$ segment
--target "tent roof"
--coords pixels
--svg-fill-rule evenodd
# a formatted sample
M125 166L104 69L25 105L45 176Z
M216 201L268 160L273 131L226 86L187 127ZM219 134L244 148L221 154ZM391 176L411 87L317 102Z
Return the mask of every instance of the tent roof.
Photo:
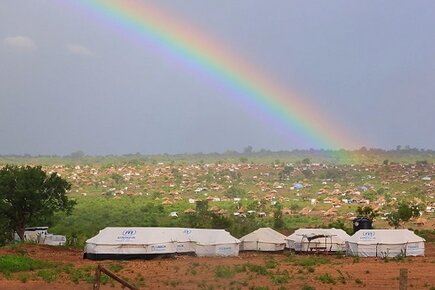
M91 244L114 245L126 244L131 245L146 245L159 243L182 242L187 242L191 241L200 244L209 245L231 243L240 243L240 241L229 234L227 231L218 229L200 229L178 228L152 227L107 227L99 232L97 235L87 240L86 243Z
M309 238L317 236L330 236L343 241L347 241L350 237L344 230L340 229L331 228L331 229L309 228L302 228L304 229L299 229L294 232L294 233L287 237L286 236L286 240L301 241L304 237Z
M281 244L286 242L285 241L286 236L270 228L260 228L246 235L239 239L243 242L253 242L273 243L277 243Z
M410 242L423 242L426 240L418 236L412 231L405 229L360 229L347 241L351 243L364 244L402 244Z

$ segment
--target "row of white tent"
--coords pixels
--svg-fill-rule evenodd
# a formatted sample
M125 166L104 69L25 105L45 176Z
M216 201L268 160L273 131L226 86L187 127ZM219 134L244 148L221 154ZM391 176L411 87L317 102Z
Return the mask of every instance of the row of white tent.
M240 240L230 235L227 231L219 229L191 229L181 228L145 227L119 228L121 227L108 227L98 232L100 233L86 241L84 257L92 259L135 258L137 257L148 258L155 256L193 253L199 256L237 256L239 252L239 248Z
M85 257L92 259L111 259L118 258L125 259L138 257L143 258L151 258L158 255L195 254L199 256L238 256L239 251L282 251L287 248L296 252L346 252L347 255L369 257L419 256L424 256L424 239L416 235L411 231L403 229L397 230L360 230L352 236L340 229L298 229L288 237L270 228L261 228L239 239L235 238L225 230L212 229L160 228L148 228L140 227L126 228L110 227L102 230L94 237L86 241L85 252Z

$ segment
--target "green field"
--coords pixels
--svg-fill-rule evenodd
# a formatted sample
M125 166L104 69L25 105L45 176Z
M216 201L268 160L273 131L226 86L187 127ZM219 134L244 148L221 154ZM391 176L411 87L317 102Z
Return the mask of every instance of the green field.
M154 226L224 228L239 237L262 226L270 226L287 234L300 227L336 226L351 231L351 220L359 206L370 206L378 210L379 215L374 225L378 227L389 227L383 216L394 210L400 202L421 205L423 217L429 226L434 219L434 213L422 210L434 205L434 183L430 181L435 177L434 152L410 149L389 151L363 150L343 153L339 151L260 152L245 154L240 153L146 156L140 155L94 157L84 156L79 158L65 157L22 157L12 156L0 158L0 164L28 164L43 165L44 170L58 173L73 185L68 196L78 202L70 216L59 212L52 218L30 226L49 225L51 233L67 235L69 244L81 247L84 241L106 226ZM415 220L403 226L415 228ZM176 212L178 217L170 217L171 212ZM188 209L194 209L194 213L184 213ZM300 184L303 188L295 188L294 184Z

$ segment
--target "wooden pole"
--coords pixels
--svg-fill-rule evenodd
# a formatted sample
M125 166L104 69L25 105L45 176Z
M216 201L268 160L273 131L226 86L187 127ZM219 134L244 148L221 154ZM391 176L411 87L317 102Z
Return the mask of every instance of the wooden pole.
M114 273L105 268L100 265L98 265L95 274L95 281L94 285L93 290L99 290L100 288L100 280L101 272L105 273L107 275L121 284L126 287L132 290L138 290L140 289L131 284L125 280L119 277Z
M400 271L400 277L399 282L400 280L399 289L401 290L405 290L407 289L408 271L406 268L401 268Z
M100 265L98 265L96 269L95 276L95 281L93 286L93 290L99 290L100 288L100 278L101 272Z

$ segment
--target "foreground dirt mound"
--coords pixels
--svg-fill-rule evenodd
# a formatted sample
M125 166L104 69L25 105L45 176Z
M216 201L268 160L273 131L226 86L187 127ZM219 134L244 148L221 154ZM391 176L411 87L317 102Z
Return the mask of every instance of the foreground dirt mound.
M21 248L11 249L0 249L0 255L18 253L30 256L35 259L51 261L60 267L68 267L69 271L61 272L56 279L49 283L45 281L31 271L26 274L30 279L23 281L22 276L15 274L7 278L2 275L0 282L0 289L92 289L92 275L95 267L99 264L112 269L119 275L144 289L315 289L399 289L399 272L402 267L408 269L408 289L430 289L435 286L435 243L426 243L426 257L411 257L400 259L362 258L344 257L335 255L327 256L307 256L293 255L289 253L272 254L256 253L243 253L238 257L218 257L206 258L181 256L171 259L144 261L140 260L128 261L105 261L101 262L82 260L82 251L69 249L35 245L26 245ZM86 281L76 280L71 271L87 271ZM102 289L122 289L118 284L106 279Z

